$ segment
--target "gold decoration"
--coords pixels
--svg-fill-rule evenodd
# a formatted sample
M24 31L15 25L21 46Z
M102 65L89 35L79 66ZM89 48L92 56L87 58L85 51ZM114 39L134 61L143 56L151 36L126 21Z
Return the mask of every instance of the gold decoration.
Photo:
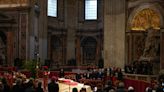
M138 13L134 16L132 21L131 24L131 30L142 31L140 30L144 31L149 28L158 29L160 29L160 18L158 14L157 14L154 10L147 8L145 9L144 9Z
M0 6L3 7L14 7L15 6L16 7L21 6L28 5L29 0L0 0Z

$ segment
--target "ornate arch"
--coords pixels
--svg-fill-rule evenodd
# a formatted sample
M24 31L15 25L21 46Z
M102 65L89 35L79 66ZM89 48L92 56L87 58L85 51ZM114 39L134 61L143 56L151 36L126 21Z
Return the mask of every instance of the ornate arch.
M147 4L143 4L133 10L129 17L127 27L128 30L126 31L134 30L138 30L142 31L141 30L143 31L148 28L153 27L155 29L161 29L159 28L163 27L163 12L161 11L162 9L160 5L156 4L155 4L145 3Z
M134 9L131 13L128 19L127 25L126 38L126 58L127 63L132 63L132 61L135 61L140 59L143 55L147 42L146 44L146 40L148 36L149 35L147 30L150 28L156 29L159 30L164 26L163 23L163 15L162 8L156 3L143 3L138 7L134 8ZM158 32L156 36L159 42L160 38L159 32L161 31L158 31Z

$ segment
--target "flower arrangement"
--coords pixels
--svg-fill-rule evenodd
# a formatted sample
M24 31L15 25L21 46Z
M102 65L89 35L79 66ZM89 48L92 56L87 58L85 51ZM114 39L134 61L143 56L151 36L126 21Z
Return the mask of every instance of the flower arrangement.
M35 60L28 60L30 61L25 61L23 67L24 69L30 71L32 76L30 77L36 78L36 71L37 61Z

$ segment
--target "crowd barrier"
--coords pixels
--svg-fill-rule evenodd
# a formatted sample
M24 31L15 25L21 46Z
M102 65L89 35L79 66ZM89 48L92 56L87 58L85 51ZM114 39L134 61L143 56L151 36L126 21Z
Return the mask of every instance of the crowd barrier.
M145 92L145 89L148 87L152 87L152 84L150 83L138 80L126 79L124 81L126 89L127 88L130 86L134 87L135 91L136 92Z
M135 90L135 92L145 92L145 91L147 87L151 87L152 88L153 87L156 82L157 84L157 80L158 76L156 75L148 75L134 74L124 74L124 76L125 80L124 80L126 88L130 87L128 86L133 86Z

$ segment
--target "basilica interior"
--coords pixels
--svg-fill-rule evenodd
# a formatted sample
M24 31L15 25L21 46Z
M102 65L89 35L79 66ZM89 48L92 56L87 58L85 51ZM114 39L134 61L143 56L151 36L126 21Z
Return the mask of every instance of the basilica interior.
M127 71L125 67L129 65L141 68L140 63L141 63L143 68L143 72L139 72L139 74L144 74L159 75L159 72L164 69L164 1L162 0L0 0L0 64L2 67L11 66L18 66L20 62L27 62L33 60L39 63L39 66L48 66L51 70L55 70L59 68L67 69L80 68L96 67L100 68L119 67L123 72ZM139 80L148 80L147 77L140 76ZM138 76L125 75L126 77L131 76L130 78L139 78ZM136 70L135 73L141 70Z

